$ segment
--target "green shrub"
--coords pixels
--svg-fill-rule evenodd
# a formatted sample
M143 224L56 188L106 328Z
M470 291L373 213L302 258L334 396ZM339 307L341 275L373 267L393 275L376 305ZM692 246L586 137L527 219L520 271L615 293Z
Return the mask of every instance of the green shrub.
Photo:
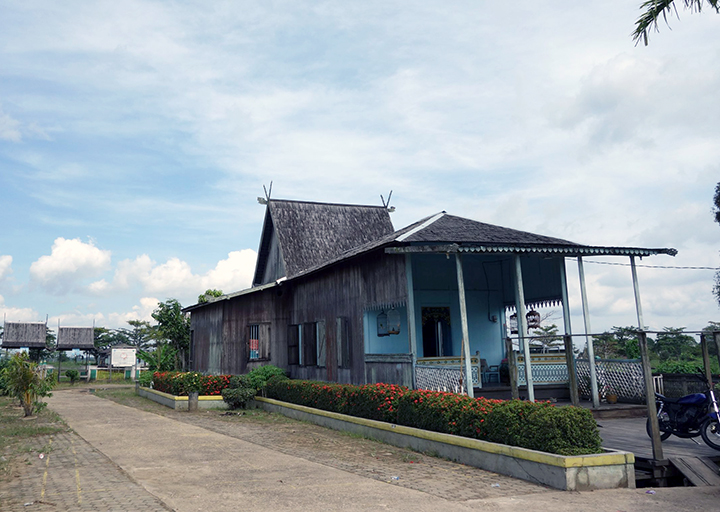
M153 382L153 372L149 371L142 371L137 378L137 382L139 383L141 387L145 387L150 388Z
M285 371L273 365L265 365L253 369L247 376L250 385L258 390L262 389L266 384L269 378L275 376L285 376Z
M465 395L423 390L410 390L405 387L387 384L371 384L359 386L310 381L271 379L266 386L267 396L283 401L330 411L403 425L565 455L601 453L601 441L596 424L589 410L572 407L556 407L547 402L506 401L471 398Z
M230 378L228 387L233 389L240 388L249 388L254 387L250 383L247 375L234 375Z
M193 392L200 393L203 388L203 375L198 372L187 372L181 375L183 380L182 384L184 393L182 394L187 394Z
M563 455L580 455L602 452L601 441L596 422L589 410L576 407L556 407L547 402L536 403L517 400L512 400L496 404L487 420L486 433L488 441L511 445Z
M27 353L15 353L6 367L2 370L4 381L10 394L16 396L20 401L26 417L44 408L47 404L40 400L44 397L52 396L51 390L54 386L55 382L51 375L43 376L37 363L30 361Z
M244 408L248 402L254 398L256 394L256 390L254 388L241 387L237 388L224 388L221 393L224 402L228 404L231 409Z
M696 363L679 361L666 360L658 364L654 372L659 374L666 373L691 374L695 374L699 373L698 368Z
M196 372L154 372L152 379L154 389L163 392L178 396L184 396L188 394L187 386L189 381L185 381L188 378L195 386L198 375L200 380L200 386L199 391L200 395L220 395L222 390L228 387L231 379L230 375L203 375ZM192 373L193 377L185 377L188 373Z
M79 371L74 369L70 369L65 372L66 377L70 378L71 384L72 385L74 385L77 380L78 380L80 376Z

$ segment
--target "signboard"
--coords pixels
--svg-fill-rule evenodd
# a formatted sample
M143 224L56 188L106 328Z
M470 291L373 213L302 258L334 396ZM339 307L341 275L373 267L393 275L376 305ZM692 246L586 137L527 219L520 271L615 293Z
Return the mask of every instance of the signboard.
M136 363L136 348L112 348L111 361L111 365L117 367L133 367Z

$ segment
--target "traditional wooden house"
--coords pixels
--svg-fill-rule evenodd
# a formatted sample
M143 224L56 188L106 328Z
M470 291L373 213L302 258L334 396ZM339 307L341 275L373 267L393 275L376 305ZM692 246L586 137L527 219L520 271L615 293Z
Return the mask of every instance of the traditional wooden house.
M465 375L473 374L474 387L481 387L507 354L506 328L511 312L517 311L520 336L527 331L527 311L541 305L555 304L564 306L566 331L570 331L565 268L565 258L607 255L642 256L677 253L674 249L589 246L470 220L442 212L395 231L386 207L268 200L252 287L185 308L191 313L191 368L210 373L243 373L259 365L271 363L287 370L292 377L351 383L388 382L416 386L423 370L430 366L464 367ZM528 343L521 344L529 361Z

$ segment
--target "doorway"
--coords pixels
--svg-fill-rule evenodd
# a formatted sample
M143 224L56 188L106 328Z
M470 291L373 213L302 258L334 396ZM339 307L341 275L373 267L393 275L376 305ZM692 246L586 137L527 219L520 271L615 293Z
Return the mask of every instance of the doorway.
M437 357L452 356L452 340L450 316L450 307L422 307L422 331L423 357Z

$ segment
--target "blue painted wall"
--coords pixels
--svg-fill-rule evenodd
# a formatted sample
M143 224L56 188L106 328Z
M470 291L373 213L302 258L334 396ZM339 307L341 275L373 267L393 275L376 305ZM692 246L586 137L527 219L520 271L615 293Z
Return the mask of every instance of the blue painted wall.
M492 365L500 363L504 356L504 344L502 322L504 309L503 300L503 288L501 266L498 258L466 255L463 259L470 340L470 351L473 355L477 352ZM449 259L444 255L412 255L413 284L414 290L418 357L423 357L422 330L422 307L449 307L451 315L451 328L453 353L448 355L461 356L462 331L457 282L456 263L453 255ZM496 316L496 322L492 321L492 316Z
M409 344L407 318L407 307L396 308L400 315L401 321L400 334L381 337L377 337L377 317L382 311L366 311L363 317L364 325L365 347L365 353L372 354L406 354L410 352Z

